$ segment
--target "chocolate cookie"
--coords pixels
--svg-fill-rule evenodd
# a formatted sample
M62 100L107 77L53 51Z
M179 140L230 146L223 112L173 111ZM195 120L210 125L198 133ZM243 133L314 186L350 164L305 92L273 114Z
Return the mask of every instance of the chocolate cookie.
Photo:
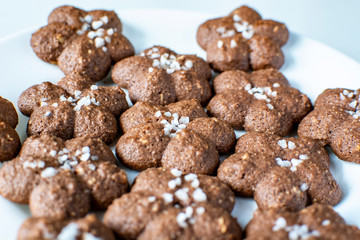
M41 217L38 218L34 217L27 219L21 226L18 232L17 240L21 240L66 240L76 239L83 240L115 240L114 236L110 229L103 225L100 220L97 219L95 215L87 215L86 217L74 220L60 220L51 218Z
M99 139L93 138L87 136L75 138L67 141L53 136L44 134L30 137L25 141L18 158L8 162L0 169L0 194L11 201L24 204L29 204L31 213L35 217L47 217L61 219L84 216L90 209L105 209L116 198L117 198L127 191L128 187L128 183L125 171L121 170L115 165L116 159L109 147Z
M118 132L117 121L117 117L124 111L129 108L125 97L125 93L118 87L108 87L93 85L87 81L88 80L75 72L61 80L58 85L47 82L32 86L24 91L18 99L18 105L21 112L25 115L30 117L27 129L28 136L43 134L48 134L66 139L83 136L90 136L94 138L99 138L108 144L114 140Z
M183 175L181 171L174 169L168 170L160 168L150 168L140 173L136 179L130 193L124 195L120 198L114 201L109 207L104 216L104 223L110 228L122 239L154 239L157 235L156 239L187 239L188 234L192 234L194 239L241 239L241 231L235 219L231 217L230 213L235 203L235 198L233 193L230 188L215 177L203 175L189 174ZM207 233L202 232L207 229Z
M219 156L218 152L225 153L231 149L235 142L235 134L231 127L222 121L215 118L208 118L204 110L201 106L198 100L186 100L164 106L156 105L146 102L138 102L131 108L121 115L120 120L120 124L124 134L119 140L116 146L116 152L118 157L123 163L132 168L138 170L142 170L151 167L177 168L185 173L191 173L212 174L216 169L219 163Z
M359 90L354 90L338 88L336 89L328 89L319 95L315 103L315 109L304 118L300 124L298 130L298 135L300 136L312 138L324 146L326 145L330 145L334 152L339 158L349 162L360 163L360 120L360 104L359 106L360 97Z
M115 12L102 10L85 11L71 6L62 6L53 10L50 14L48 20L48 24L33 33L31 40L31 46L38 57L44 61L50 63L57 64L65 74L69 74L74 71L84 74L94 81L98 81L104 78L109 72L112 62L116 62L124 58L134 55L134 49L130 42L121 34L122 28L122 24Z
M278 71L274 69L266 69L248 73L238 70L223 72L215 78L213 83L216 95L210 101L207 107L209 114L218 118L226 122L235 129L244 129L248 131L266 132L284 136L290 133L293 125L301 121L302 119L312 108L310 99L298 90L289 86L287 79Z
M248 132L238 139L236 147L236 153L225 160L220 166L218 170L218 178L230 185L233 190L243 196L249 197L253 196L260 209L286 209L292 211L303 209L307 205L313 203L319 203L333 205L337 204L340 200L341 196L341 189L334 179L329 168L329 158L326 150L314 141L307 138L283 138L270 134L252 132Z
M318 204L314 204L296 213L285 211L279 211L271 210L265 211L257 210L246 228L247 239L251 240L256 239L265 239L269 240L282 239L320 239L324 240L347 239L360 239L360 230L354 226L347 225L341 216L333 210L330 206Z
M115 64L112 74L112 79L120 87L128 89L130 98L134 103L138 101L146 101L155 104L164 105L178 101L193 99L199 100L203 105L207 103L211 96L211 88L209 82L212 75L211 70L207 63L201 58L194 55L180 55L167 48L159 46L155 46L145 50L140 55L127 58Z
M200 25L197 32L197 42L203 49L207 51L207 60L211 67L217 71L238 70L255 70L267 68L275 68L279 69L284 63L284 56L280 48L288 41L289 34L288 30L284 24L273 20L265 20L254 10L244 5L233 11L227 16L209 20Z
M18 123L18 115L15 108L11 102L4 98L0 97L0 162L4 162L13 158L17 155L21 147L20 139L15 129Z

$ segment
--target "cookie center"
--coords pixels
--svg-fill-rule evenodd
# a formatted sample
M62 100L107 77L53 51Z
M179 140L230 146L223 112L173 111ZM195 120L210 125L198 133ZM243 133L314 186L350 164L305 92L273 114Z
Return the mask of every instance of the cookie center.
M179 114L177 113L165 112L163 115L160 110L155 113L155 117L158 118L163 118L160 122L161 123L164 125L164 134L169 136L171 137L175 137L177 132L179 132L187 127L187 125L190 121L189 117L185 116L183 116L179 118ZM167 120L162 117L164 116L168 118L172 118L170 121L170 122Z
M81 97L82 92L78 90L75 90L74 95L67 98L63 95L60 96L59 101L62 102L67 102L71 103L74 107L74 111L80 111L83 105L84 106L88 106L92 104L96 106L100 106L100 103L96 98L89 95ZM47 99L41 99L40 102L40 106L48 106ZM95 91L99 89L97 85L93 85L90 87L91 91ZM49 117L53 114L52 113L51 111L47 111L43 116L45 117ZM56 102L51 105L51 106L56 108L60 105Z
M57 162L61 165L59 168L72 171L73 173L75 167L81 162L90 161L88 160L95 161L99 160L97 155L91 155L90 151L90 147L86 146L76 150L74 155L71 156L70 151L65 148L57 152L56 150L51 150L49 153L50 156L57 158ZM30 168L34 169L36 168L43 169L41 173L41 177L46 178L55 176L58 172L57 168L51 167L45 167L45 161L40 161L34 162L26 161L22 164L24 168ZM90 163L88 168L92 171L96 169L95 165Z
M216 32L220 33L222 38L228 37L232 37L233 36L237 33L241 33L242 37L246 39L251 39L254 34L254 30L252 25L245 21L242 21L241 17L235 14L232 19L233 20L233 24L232 29L226 29L226 27L222 26L217 28L216 31Z
M118 29L110 28L107 29L101 28L109 22L108 16L104 16L100 18L101 19L95 21L92 16L88 15L84 16L86 17L81 17L79 18L80 20L83 24L81 28L82 29L77 30L77 34L80 35L87 34L88 38L94 41L94 44L96 48L101 48L105 53L107 50L106 43L111 43L111 37L117 30Z
M308 159L308 156L305 154L299 154L298 158L293 158L290 160L284 160L279 157L275 158L276 163L281 167L286 167L290 169L290 171L294 172L297 170L297 166L301 164L304 161ZM293 150L296 148L296 144L295 143L291 141L287 141L284 139L280 140L277 143L282 149L286 149ZM305 188L305 187L306 186L302 187Z
M161 69L165 69L168 74L172 74L173 73L177 70L186 70L184 71L190 70L193 66L193 62L190 60L185 60L184 64L180 64L179 60L182 56L179 57L173 54L165 53L161 54L160 55L159 50L156 46L152 48L146 52L147 53L143 52L139 55L153 60L152 66ZM151 68L149 68L149 72L151 72L154 70Z
M267 106L270 110L274 109L274 107L271 103L271 98L275 98L277 95L277 91L272 90L272 88L270 87L251 87L251 84L247 84L244 89L251 95L256 99L260 100L264 100L267 102ZM277 83L273 84L274 89L275 88L281 86Z

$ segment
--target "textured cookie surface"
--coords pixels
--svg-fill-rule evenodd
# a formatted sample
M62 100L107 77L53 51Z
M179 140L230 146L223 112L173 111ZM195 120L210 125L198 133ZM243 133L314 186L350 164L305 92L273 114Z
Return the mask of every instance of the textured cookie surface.
M112 203L106 212L104 218L104 223L110 228L122 239L225 239L241 239L241 230L235 219L231 217L230 213L235 203L235 198L234 194L228 186L215 177L203 175L189 174L182 174L182 172L176 169L167 170L160 168L150 168L140 173L136 179L130 193L124 195Z
M289 36L289 32L284 24L273 20L264 20L255 10L246 6L242 6L236 9L227 16L209 20L200 25L197 32L197 41L200 46L207 51L207 60L212 68L220 72L230 70L255 70L269 68L274 68L278 69L284 64L284 56L280 48L287 42Z
M200 104L198 100L186 100L164 106L157 105L146 102L139 102L120 116L120 124L124 133L120 138L116 146L116 151L117 155L122 162L133 169L142 170L151 167L177 168L185 173L191 173L212 174L217 168L219 161L219 156L218 152L225 153L231 149L235 142L235 135L233 129L228 125L222 121L215 118L209 118Z
M87 78L74 72L60 80L58 84L53 84L49 82L44 82L26 89L21 95L18 100L18 105L21 112L25 115L30 117L27 129L28 136L44 134L48 134L62 138L66 140L75 137L88 136L101 139L108 144L114 140L118 132L117 117L129 107L125 98L125 94L119 87L109 87L93 85Z
M298 136L308 137L314 139L322 145L330 145L334 152L340 159L351 162L360 163L360 104L359 106L360 98L359 90L354 90L339 88L335 89L326 89L323 93L319 95L315 103L315 109L306 116L299 125L298 132Z
M15 129L18 123L18 115L15 108L11 102L4 98L0 97L0 162L4 162L13 158L17 155L21 147L21 143L18 134Z
M307 204L318 203L333 205L337 204L340 200L341 196L341 189L334 179L329 168L329 158L326 150L314 141L307 138L283 138L270 134L252 132L248 132L239 138L236 147L235 153L225 160L220 166L218 170L218 177L231 186L233 190L243 196L253 196L257 204L260 209L286 209L292 211L302 210Z
M212 75L211 70L207 63L201 58L194 55L180 55L167 48L160 46L154 46L143 51L140 55L127 58L116 63L112 72L112 79L120 87L129 89L129 95L132 102L145 101L155 104L164 105L178 101L193 99L198 99L204 106L211 97L211 88L209 82Z
M360 230L354 226L347 225L339 214L334 211L330 206L319 204L314 204L296 213L292 212L271 210L265 211L257 210L254 214L253 218L249 223L246 230L247 239L267 239L271 240L280 239L321 239L325 240L340 239L360 239Z
M248 131L266 132L284 136L290 132L294 124L298 123L312 108L310 99L298 90L289 86L287 79L280 72L275 69L265 69L256 71L249 73L238 70L223 72L214 79L215 96L211 99L207 107L209 114L223 120L235 129L244 129Z
M42 217L36 218L37 217L32 217L26 220L21 226L18 232L17 240L49 240L51 239L66 240L76 239L85 240L115 240L114 236L110 229L103 225L100 220L97 219L95 215L87 215L86 217L73 220L59 220L51 218Z
M112 63L127 57L134 55L134 49L130 42L121 34L122 28L121 22L115 12L102 10L85 11L71 6L62 6L53 10L50 14L48 20L48 24L33 33L31 40L31 46L38 57L44 61L58 65L66 75L74 71L81 73L88 77L94 81L98 81L105 77L108 73Z
M125 171L118 168L115 164L116 159L108 146L99 139L95 139L90 137L81 137L66 141L60 138L44 134L46 135L34 136L30 137L25 141L22 149L18 157L6 163L0 170L0 194L4 197L14 202L24 204L29 204L31 213L35 217L47 217L59 219L71 218L84 216L90 209L105 209L116 198L117 198L127 191L128 187L128 183Z

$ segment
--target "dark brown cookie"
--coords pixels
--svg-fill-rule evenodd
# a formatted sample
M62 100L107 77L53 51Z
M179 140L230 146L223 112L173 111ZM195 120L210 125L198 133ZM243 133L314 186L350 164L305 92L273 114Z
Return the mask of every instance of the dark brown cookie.
M151 167L177 168L185 173L191 173L212 174L217 168L219 161L219 156L218 151L225 153L232 149L235 141L235 136L234 132L230 126L220 120L213 118L207 118L204 110L201 106L198 100L186 100L164 106L156 105L146 102L139 102L120 116L120 124L125 134L121 136L116 146L116 151L117 155L122 162L133 169L142 170Z
M49 134L65 139L70 139L74 137L89 136L96 138L100 138L108 144L114 140L118 132L117 117L128 108L124 92L119 87L107 87L90 84L88 78L74 72L60 80L59 85L46 82L31 87L25 90L18 99L18 105L21 112L25 115L30 117L27 130L28 136L43 134Z
M29 204L33 216L40 217L48 217L60 219L69 218L74 218L84 216L90 208L95 210L104 209L115 199L119 197L127 191L128 185L126 173L115 165L116 159L109 147L99 139L88 137L81 137L72 139L67 141L53 136L44 134L44 135L29 137L25 142L18 158L8 162L0 169L0 194L4 197L16 203Z
M236 9L227 16L209 20L200 25L197 32L197 41L200 46L207 51L207 60L212 68L218 71L239 70L255 70L267 68L274 68L278 69L284 64L284 56L280 48L287 42L289 36L289 32L284 24L273 20L263 20L259 14L253 9L246 6L242 6Z
M200 204L195 207L189 206L183 209L170 208L160 214L146 225L145 229L140 235L138 239L144 240L147 239L192 239L196 240L205 239L242 239L240 227L231 215L222 209L210 204Z
M0 162L6 161L16 157L21 147L20 139L15 129L18 123L18 115L15 108L11 102L5 99L0 96Z
M326 89L323 93L319 95L315 103L315 109L306 116L299 125L298 132L299 136L308 137L314 139L322 145L330 145L335 154L341 159L349 162L360 163L360 120L359 90L354 90L339 88L335 89Z
M238 139L236 147L236 153L225 160L220 166L218 170L218 177L231 186L233 190L243 196L253 196L260 209L286 209L292 211L303 209L307 205L313 203L319 203L333 205L337 204L340 200L341 196L341 189L334 179L329 168L329 158L326 150L314 141L307 138L283 138L270 134L249 132Z
M192 130L196 132L205 138L208 139L214 143L219 154L224 154L229 152L234 144L236 140L235 136L234 131L229 125L222 121L216 118L197 118L190 122L187 127Z
M97 219L95 215L87 215L86 217L69 221L70 220L61 220L50 218L42 217L38 218L34 217L27 219L21 226L18 232L17 240L47 240L51 239L66 240L72 239L93 240L101 239L106 240L115 240L114 236L110 229L103 225L100 220Z
M198 99L203 105L207 103L211 96L211 90L209 82L212 74L209 66L204 60L194 55L180 55L167 48L159 46L155 46L145 50L140 55L127 58L116 63L112 72L112 79L120 87L129 89L129 95L132 102L145 101L155 104L165 105L173 102L191 99Z
M248 131L266 132L284 136L290 133L293 125L299 122L312 108L310 99L298 90L289 86L289 83L281 73L275 69L266 69L248 73L239 70L223 72L214 79L214 87L216 95L211 99L207 107L209 114L223 120L235 129L244 129Z
M214 239L210 236L216 236L216 239L236 239L241 238L241 231L235 219L229 216L235 202L234 194L228 186L215 177L192 174L183 175L181 171L174 169L168 170L160 168L150 168L140 173L137 177L130 193L124 195L120 198L114 201L109 207L105 214L104 219L105 224L115 232L121 239L152 239L159 234L165 234L161 237L172 236L176 239L184 239L176 233L186 231L195 232L195 239ZM204 234L200 229L208 229L209 226L213 226L210 233ZM164 221L167 221L169 226L165 227ZM203 233L205 238L200 237Z
M44 178L32 191L30 195L29 202L30 211L34 217L47 217L63 219L84 216L89 211L90 207L88 193L76 179L70 171L61 171L53 176ZM42 173L43 177L47 172L51 172L51 176L56 171L55 168L45 168Z
M44 61L58 65L62 71L66 74L76 71L88 77L93 81L98 81L105 77L108 73L112 63L127 57L134 55L134 49L130 42L121 34L122 28L121 22L114 11L96 10L87 12L81 9L70 6L62 6L53 10L50 14L48 20L48 24L33 33L31 40L31 46L38 57Z
M284 211L266 210L268 211L257 210L246 228L247 239L266 239L270 240L281 239L321 239L325 240L340 239L360 239L360 230L354 226L347 225L339 214L334 211L330 206L318 204L314 204L296 213Z
M175 198L171 202L180 204L186 206L197 202L201 202L198 195L204 195L197 193L202 191L206 196L206 201L212 204L220 206L230 212L234 205L235 199L231 190L226 184L220 181L215 177L204 175L189 174L185 175L180 171L176 169L150 168L140 173L137 177L131 189L132 192L139 192L148 191L157 196L163 197L164 193L168 193L175 194ZM180 191L176 195L177 190L183 190L188 188L189 190L185 190L187 194L182 194L184 191ZM200 191L194 192L199 188L202 190ZM186 195L183 197L180 195Z

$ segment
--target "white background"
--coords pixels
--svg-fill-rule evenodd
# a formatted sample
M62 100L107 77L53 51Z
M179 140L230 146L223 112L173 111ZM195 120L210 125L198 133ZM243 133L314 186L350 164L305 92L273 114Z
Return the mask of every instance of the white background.
M183 9L198 11L204 11L221 16L226 14L235 8L245 3L257 9L264 18L271 18L285 22L290 30L319 41L328 45L351 57L360 62L360 0L254 0L250 1L228 0L115 0L75 0L71 1L57 0L0 0L0 38L29 27L45 25L47 17L53 8L63 4L72 4L88 10L99 8L135 9L148 8Z

